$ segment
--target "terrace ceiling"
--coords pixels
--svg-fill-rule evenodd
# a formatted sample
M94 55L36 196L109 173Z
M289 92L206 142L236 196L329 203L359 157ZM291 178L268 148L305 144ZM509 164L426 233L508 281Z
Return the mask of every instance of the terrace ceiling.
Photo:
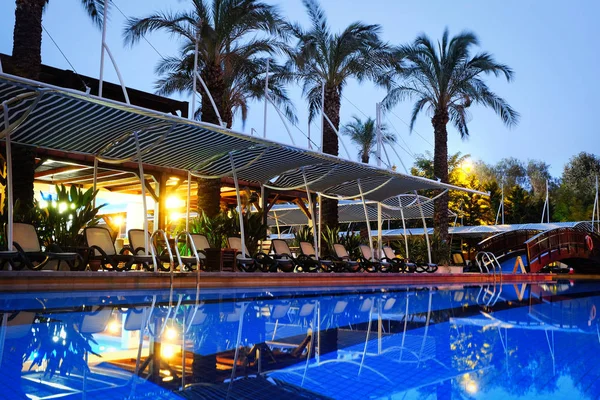
M262 184L274 190L302 190L306 181L310 190L338 198L357 198L362 191L368 200L381 201L405 192L422 189L465 189L422 178L406 175L239 133L213 125L190 120L101 98L73 90L64 89L0 73L0 101L8 105L8 119L12 142L40 148L96 157L105 163L118 164L137 160L136 137L144 165L191 171L194 175L209 178L220 178L230 176L234 165L239 179ZM5 136L6 128L0 135Z

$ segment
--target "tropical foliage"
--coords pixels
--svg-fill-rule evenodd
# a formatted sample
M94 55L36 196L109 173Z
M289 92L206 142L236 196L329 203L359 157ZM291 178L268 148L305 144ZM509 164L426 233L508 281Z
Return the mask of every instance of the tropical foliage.
M339 33L333 33L323 10L315 0L303 0L310 22L310 27L306 29L297 24L289 24L290 30L298 41L290 53L289 68L293 71L293 75L302 85L303 93L308 100L309 119L313 120L321 109L323 104L324 112L333 126L325 119L323 123L324 128L322 152L330 154L339 155L339 143L335 131L339 130L341 98L343 90L351 77L360 81L368 79L382 85L387 83L386 67L390 65L391 60L388 46L382 42L379 36L382 28L378 25L353 22ZM323 199L323 224L335 228L338 224L337 200Z
M129 18L124 32L125 43L133 45L151 32L163 31L180 40L179 55L163 58L155 68L160 77L156 83L157 94L191 93L193 86L195 49L198 44L198 71L215 103L217 114L206 91L198 83L197 90L201 97L201 104L199 110L194 110L196 118L218 125L222 123L231 128L236 112L245 122L250 101L263 98L267 61L285 47L282 40L287 34L286 26L275 7L256 0L191 0L192 7L189 11L174 12L166 11L158 12L143 18ZM286 81L283 67L271 62L269 72L269 98L277 105L284 108L288 117L295 121L294 110L283 85ZM220 180L201 179L198 188L198 210L213 218L219 212Z
M451 121L463 139L469 136L467 123L470 117L469 109L472 104L479 104L493 109L507 126L513 126L518 122L519 114L502 98L490 90L482 77L486 75L504 76L510 83L513 77L513 70L506 65L496 62L490 53L484 52L472 54L472 49L479 44L476 35L470 32L463 32L451 38L446 28L440 42L436 43L424 34L418 36L411 44L398 47L394 53L398 62L395 69L397 81L389 91L384 101L384 106L391 107L401 101L415 100L410 123L411 131L419 114L426 110L432 117L431 122L434 129L434 176L445 182L449 182L448 165L448 143L447 124ZM434 224L442 239L446 240L448 233L448 194L443 194L436 202Z
M341 129L341 133L350 137L350 139L359 149L358 156L361 162L368 164L370 156L373 152L373 148L377 143L377 129L375 120L372 118L368 118L363 122L358 116L352 116L353 120L345 124ZM383 144L391 144L395 143L396 139L394 134L390 133L384 125L380 126L381 134L381 139Z

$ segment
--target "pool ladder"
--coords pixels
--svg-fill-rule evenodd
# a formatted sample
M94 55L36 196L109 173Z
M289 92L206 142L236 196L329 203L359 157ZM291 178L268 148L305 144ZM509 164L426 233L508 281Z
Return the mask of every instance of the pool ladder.
M494 305L498 300L502 292L502 269L501 265L494 254L490 252L479 252L476 256L475 261L481 273L489 273L493 274L493 285L486 285L482 286L477 297L477 303L489 306Z

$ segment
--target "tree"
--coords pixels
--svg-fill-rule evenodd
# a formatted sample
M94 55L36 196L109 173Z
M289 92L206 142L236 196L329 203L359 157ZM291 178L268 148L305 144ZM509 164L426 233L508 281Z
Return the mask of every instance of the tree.
M323 84L324 86L324 113L332 121L333 129L325 119L323 123L324 129L322 143L322 152L338 156L339 144L335 130L339 130L341 100L342 92L351 77L361 82L367 78L383 86L387 81L386 69L390 64L391 59L388 46L379 39L380 26L356 22L352 23L339 33L332 33L325 15L316 0L303 0L312 27L306 30L296 24L290 24L290 28L297 39L297 43L290 53L290 65L296 78L303 86L303 94L307 97L309 104L309 119L313 120L321 109ZM323 199L323 223L332 228L338 226L337 200Z
M384 101L384 106L389 108L403 100L415 100L410 125L411 131L419 114L425 109L432 114L431 122L434 129L434 176L444 182L448 182L448 165L447 124L451 121L463 139L469 136L467 124L469 116L468 110L473 103L492 108L509 128L518 122L519 114L503 99L490 90L481 76L492 74L496 76L503 75L510 82L513 77L513 70L506 65L497 63L489 53L483 52L471 55L472 48L479 43L477 37L472 32L464 32L450 39L446 28L440 42L436 44L426 35L419 35L412 44L401 46L394 52L398 62L394 72L402 80L390 89ZM436 201L434 224L444 241L448 236L448 195L444 194Z
M14 33L13 31L12 69L7 72L38 81L41 69L42 19L43 11L49 0L16 0ZM14 145L12 158L19 161L18 168L13 168L13 191L15 201L19 201L24 210L33 207L34 190L35 158L35 151L29 147ZM104 9L104 0L79 0L96 25L101 26Z
M262 98L264 94L264 81L267 59L285 47L281 40L287 35L286 26L275 7L256 0L192 0L192 10L179 12L158 12L144 18L129 18L124 33L125 43L133 45L150 32L163 31L183 41L178 56L162 59L155 69L161 77L156 84L158 94L170 94L176 92L191 93L193 85L193 73L195 46L198 41L198 70L214 100L222 120L228 127L232 126L234 114L240 113L243 122L246 118L249 101ZM198 208L213 217L219 212L220 196L220 180L201 179L198 186ZM272 63L270 67L270 96L276 104L284 106L287 115L293 119L293 109L282 85L285 81L282 67ZM206 92L198 85L198 91L201 95L201 106L194 114L203 121L219 125L219 119Z
M359 147L359 151L358 155L360 160L364 163L369 164L369 157L373 152L373 148L377 142L377 133L374 119L368 118L363 122L358 116L353 116L353 120L341 127L341 133L350 137L350 140ZM394 135L388 132L385 126L381 126L382 143L395 143L396 139Z
M600 158L590 153L582 152L573 156L565 166L563 171L560 184L556 192L553 217L560 221L582 221L589 220L592 213L595 194L595 189L596 177L600 177Z
M492 202L490 197L458 191L449 191L449 208L458 215L459 220L466 225L485 225L494 223L495 214L493 216ZM476 163L471 163L469 154L464 155L459 152L448 156L449 183L453 185L480 191L490 191L495 199L494 185L490 182L495 182L494 177L490 175L490 180L481 180L481 174L476 170L480 164ZM411 174L435 180L433 155L428 152L423 155L418 155L414 165L411 169ZM435 195L434 191L425 191L424 194L428 196Z

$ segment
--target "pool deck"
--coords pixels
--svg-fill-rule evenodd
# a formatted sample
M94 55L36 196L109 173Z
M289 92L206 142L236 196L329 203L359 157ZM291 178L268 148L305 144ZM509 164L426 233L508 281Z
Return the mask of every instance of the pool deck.
M374 273L253 273L229 272L201 272L199 279L196 273L176 273L172 276L165 272L141 272L133 271L120 273L116 272L88 271L81 272L59 271L0 271L0 292L69 291L81 291L115 289L135 290L140 289L169 289L173 280L173 287L183 289L196 288L198 281L201 288L258 288L281 287L310 287L414 285L461 284L499 283L500 277L486 274L470 273L400 274ZM546 282L567 277L562 275L546 274L502 274L501 281L505 283L536 282ZM567 279L574 279L575 275L569 275Z

